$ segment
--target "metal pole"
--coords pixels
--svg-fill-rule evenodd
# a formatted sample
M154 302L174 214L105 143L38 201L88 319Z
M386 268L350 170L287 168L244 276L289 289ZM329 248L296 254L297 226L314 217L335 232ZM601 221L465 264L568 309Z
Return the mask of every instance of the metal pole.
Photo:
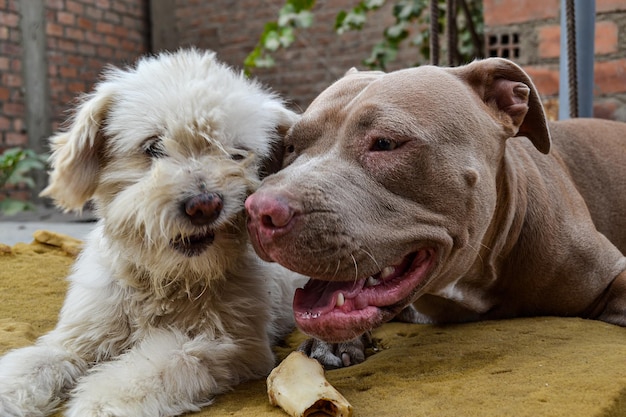
M576 61L578 100L578 117L593 117L594 58L595 20L595 0L575 0L576 52ZM567 41L567 25L565 11L566 0L561 0L561 15L560 24L561 28L560 47L561 51L560 58L559 99L559 119L568 119L570 115L568 78L569 77L568 64Z

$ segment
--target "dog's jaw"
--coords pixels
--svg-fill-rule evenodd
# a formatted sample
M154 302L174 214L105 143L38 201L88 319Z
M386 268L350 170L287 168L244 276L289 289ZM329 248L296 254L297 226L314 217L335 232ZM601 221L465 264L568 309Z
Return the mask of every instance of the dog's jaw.
M377 327L392 318L411 302L417 293L429 280L430 273L435 265L437 256L433 248L423 248L404 257L401 263L395 266L388 266L375 275L353 281L326 281L311 279L303 288L296 291L293 306L297 325L305 333L329 342L340 342L352 339L367 331Z
M204 252L207 248L213 244L215 237L215 233L210 230L208 232L189 236L184 236L180 235L170 241L170 247L188 257L193 257L198 256Z

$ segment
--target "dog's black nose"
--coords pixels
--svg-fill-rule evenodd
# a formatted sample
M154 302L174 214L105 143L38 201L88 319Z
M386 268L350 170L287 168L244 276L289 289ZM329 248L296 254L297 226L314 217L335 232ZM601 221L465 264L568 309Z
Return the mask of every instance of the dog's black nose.
M218 193L203 193L194 196L188 199L184 203L184 214L188 217L192 224L199 226L210 224L218 218L223 207L223 199Z

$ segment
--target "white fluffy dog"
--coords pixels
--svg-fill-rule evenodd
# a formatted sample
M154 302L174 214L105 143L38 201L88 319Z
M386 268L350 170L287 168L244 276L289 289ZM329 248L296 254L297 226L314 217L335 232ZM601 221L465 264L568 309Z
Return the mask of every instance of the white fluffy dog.
M217 61L213 53L193 49L141 59L133 69L109 69L95 89L78 107L67 132L54 135L50 185L42 192L66 210L80 210L89 199L101 220L90 236L69 277L70 287L55 329L38 339L35 345L10 352L0 360L0 416L42 416L50 414L67 398L67 416L174 416L210 404L214 395L228 390L240 382L266 375L275 364L270 344L293 328L291 301L295 286L300 283L293 274L275 265L262 263L251 251L246 234L243 200L258 186L261 160L269 155L279 128L287 128L297 117L272 93Z

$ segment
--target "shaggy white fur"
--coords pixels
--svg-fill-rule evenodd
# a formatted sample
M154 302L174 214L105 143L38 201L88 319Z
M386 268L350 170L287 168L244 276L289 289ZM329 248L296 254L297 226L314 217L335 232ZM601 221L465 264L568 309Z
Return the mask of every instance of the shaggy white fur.
M100 220L69 276L70 286L55 329L38 339L35 345L10 352L0 360L0 416L46 416L67 400L66 416L172 416L197 409L212 402L212 398L242 381L267 375L275 363L270 345L294 327L291 304L294 289L303 279L276 265L260 261L248 245L243 200L258 186L261 161L269 156L279 128L288 128L297 118L277 96L216 60L214 53L189 49L141 59L134 68L106 70L103 79L78 107L67 131L52 137L52 168L49 186L43 192L65 210L79 210L91 199Z

